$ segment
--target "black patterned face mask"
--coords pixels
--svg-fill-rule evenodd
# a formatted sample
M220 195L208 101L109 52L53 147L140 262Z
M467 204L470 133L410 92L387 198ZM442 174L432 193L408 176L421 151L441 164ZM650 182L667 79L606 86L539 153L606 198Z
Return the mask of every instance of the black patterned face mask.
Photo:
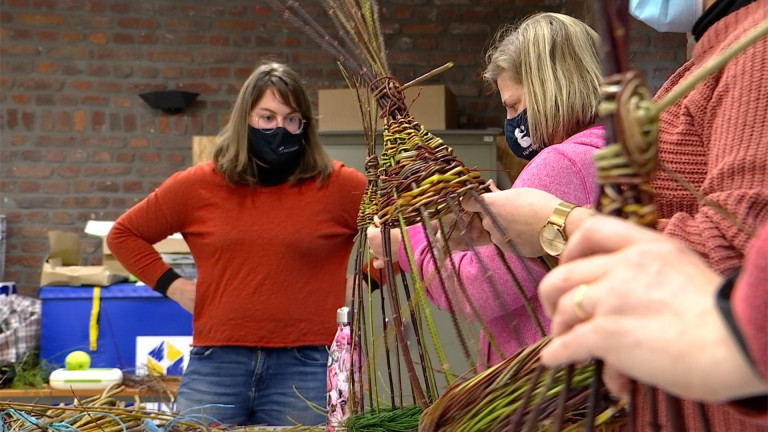
M538 150L532 146L527 116L527 110L525 109L513 118L505 120L505 136L508 146L513 153L518 157L529 161L538 154Z
M297 170L305 149L303 134L292 134L283 127L279 127L268 133L248 125L248 154L257 161L256 167L259 183L266 186L277 185L285 182Z

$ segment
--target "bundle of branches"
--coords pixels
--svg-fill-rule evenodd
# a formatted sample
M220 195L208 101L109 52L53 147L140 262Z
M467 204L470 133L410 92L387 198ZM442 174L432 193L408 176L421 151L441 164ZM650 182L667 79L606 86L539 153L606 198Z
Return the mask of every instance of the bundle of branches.
M133 406L127 406L126 402L116 399L115 396L125 390L125 386L113 386L104 390L102 394L85 399L74 398L72 405L64 405L50 406L39 404L30 404L14 402L0 402L1 418L4 431L43 430L106 431L119 431L146 430L146 422L168 423L174 421L175 416L163 412L144 409L137 396ZM189 430L202 429L200 424L184 421L178 423L179 427L183 427Z
M546 369L538 361L538 355L550 339L545 338L515 355L468 380L452 386L432 405L421 416L418 432L459 431L473 432L518 431L569 431L584 430L590 386L594 376L594 364L588 363L574 367ZM611 427L623 424L623 404L612 404L604 392L605 408L594 421L594 426Z
M483 192L485 182L477 170L467 168L453 154L453 150L438 137L430 133L410 115L403 91L448 68L449 64L402 86L391 74L387 64L376 0L326 0L320 2L333 23L331 34L299 2L270 0L271 4L293 23L336 57L349 85L358 93L368 151L366 173L369 180L368 189L358 217L359 231L356 269L360 270L368 259L365 231L376 215L385 227L392 227L423 223L456 210L456 205L463 195L470 193L475 196ZM394 269L388 268L386 290L382 290L382 306L388 301L393 324L381 324L393 330L396 337L395 355L396 369L403 367L406 371L415 403L424 408L438 396L435 372L425 336L429 333L437 358L437 363L448 381L453 379L437 335L421 284L415 280L413 295L404 277L402 290L395 289ZM364 326L373 327L365 316L366 307L362 287L363 277L357 277L353 289L355 304L355 330L365 334ZM402 317L408 315L417 341L420 372L411 356L406 336L406 320ZM403 405L396 401L395 394L403 391L402 387L395 389L389 346L385 346L391 406ZM377 387L375 365L368 361L366 365L370 402L376 405L379 397L373 395ZM375 117L384 118L383 150L380 157L375 148ZM375 352L373 337L362 347L366 353ZM361 403L352 404L362 413L364 407Z
M373 410L350 417L344 424L347 432L415 432L418 426L419 418L422 412L421 408L416 406L413 406L400 409L381 409Z
M208 424L218 424L215 420L203 415L180 415L168 412L148 409L136 396L132 404L116 399L117 395L125 390L125 386L113 386L104 390L101 394L85 399L74 398L72 404L48 405L36 403L6 402L0 401L0 430L10 432L18 432L34 430L41 431L102 432L138 432L142 431L169 432L186 432L201 431L212 432L240 430L250 432L274 430L254 427L233 428L229 427L221 428L213 427ZM293 432L323 432L325 428L311 427L298 425L282 430Z
M356 249L356 268L358 272L352 288L355 308L354 330L368 337L360 338L365 355L368 398L374 409L366 411L362 399L350 404L358 416L381 415L376 367L371 354L377 353L371 315L372 302L363 282L371 286L371 278L363 279L360 270L369 259L365 231L376 215L381 224L386 266L381 293L382 320L386 320L385 301L389 306L392 322L385 321L380 327L395 334L395 347L390 347L388 337L383 337L391 410L386 411L388 415L400 408L409 413L419 412L404 406L403 387L399 380L401 367L405 370L413 403L423 410L440 399L437 371L448 385L452 385L456 379L442 347L427 302L422 281L414 271L409 279L402 273L399 279L390 254L390 229L400 228L410 262L414 262L406 227L420 223L428 234L429 249L435 262L447 270L438 274L442 290L453 298L469 298L455 268L446 267L451 250L439 246L431 225L432 220L439 220L440 232L445 239L456 225L461 233L468 233L459 206L460 200L468 196L477 200L484 208L484 216L495 218L479 198L485 190L485 181L477 170L465 167L443 140L431 133L410 115L403 91L450 67L450 63L404 85L399 83L389 72L378 16L378 6L375 0L320 0L333 25L329 31L317 22L317 14L308 13L297 1L269 1L289 21L316 41L336 58L350 86L356 91L360 104L368 152L366 165L369 187L358 218L360 232ZM448 309L467 364L474 366L473 355L468 347L465 325L453 305ZM525 304L542 337L544 333L533 308L521 288L517 277L502 258L510 281ZM379 155L375 148L375 118L384 118L383 149ZM466 241L480 266L486 267L468 235ZM407 323L411 326L415 343L411 344L407 336ZM441 219L450 215L455 222L447 228ZM489 331L482 330L503 358ZM349 394L361 394L367 386L357 383L357 390ZM552 376L555 381L568 378L561 374ZM467 387L457 387L452 391L458 395ZM498 298L502 287L492 286ZM491 394L487 402L492 403L495 395ZM538 364L537 354L531 361Z
M270 0L273 6L283 10L283 15L308 34L324 48L336 56L346 76L354 78L347 82L358 90L358 96L367 92L371 94L385 123L384 128L384 150L381 155L381 166L378 170L378 180L384 185L380 195L380 220L399 224L393 216L396 212L405 217L407 224L418 223L421 219L416 206L424 207L430 215L439 216L448 212L440 202L450 196L461 197L470 185L481 190L485 182L477 170L465 167L453 154L453 150L438 137L431 134L410 115L404 94L405 90L451 67L450 63L404 85L400 84L389 72L379 20L377 0L322 0L322 4L333 23L338 36L331 36L299 2ZM429 166L413 166L417 156L427 156L418 159ZM363 113L364 124L367 116Z
M383 186L380 196L380 210L378 217L382 223L397 226L401 224L410 225L424 221L425 217L436 218L452 213L448 201L456 202L472 189L481 194L484 189L485 181L477 170L467 168L453 153L452 149L441 139L430 132L409 115L390 115L383 134L383 150L381 154L381 167L379 171L379 180ZM398 91L393 98L404 98L402 91Z

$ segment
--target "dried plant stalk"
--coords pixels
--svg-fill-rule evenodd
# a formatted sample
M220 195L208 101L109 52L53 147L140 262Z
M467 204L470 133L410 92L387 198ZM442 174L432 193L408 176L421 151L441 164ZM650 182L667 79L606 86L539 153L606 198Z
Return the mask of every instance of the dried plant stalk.
M450 387L443 395L422 414L418 432L458 431L489 432L514 430L531 431L555 431L560 423L565 430L577 430L584 426L590 384L594 374L594 365L590 363L577 366L570 372L565 368L544 369L539 360L539 354L550 339L546 338L526 348L515 355L467 380ZM625 419L622 404L611 405L598 416L595 422L597 426L613 427L624 423ZM565 404L565 416L558 422L561 412L558 408L561 398Z

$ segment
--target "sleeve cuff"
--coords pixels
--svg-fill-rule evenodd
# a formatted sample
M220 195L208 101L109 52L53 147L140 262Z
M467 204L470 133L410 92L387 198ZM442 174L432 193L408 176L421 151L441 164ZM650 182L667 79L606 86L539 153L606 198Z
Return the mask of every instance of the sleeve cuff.
M173 282L182 277L174 269L170 268L162 274L158 280L155 285L154 290L155 291L161 294L165 297L167 297L167 291L169 287Z
M763 421L768 418L768 396L758 396L729 402L727 406L743 417L754 420Z
M721 315L732 335L746 359L759 375L755 362L750 353L745 340L736 322L731 305L731 297L739 272L736 271L724 280L717 292L716 299L716 303Z

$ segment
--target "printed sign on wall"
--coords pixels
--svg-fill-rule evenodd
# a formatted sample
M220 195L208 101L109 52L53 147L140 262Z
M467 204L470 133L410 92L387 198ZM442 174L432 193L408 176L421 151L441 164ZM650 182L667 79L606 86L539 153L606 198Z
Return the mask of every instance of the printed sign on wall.
M142 376L148 374L154 375L181 376L188 362L189 354L191 348L192 336L136 336L136 375Z

